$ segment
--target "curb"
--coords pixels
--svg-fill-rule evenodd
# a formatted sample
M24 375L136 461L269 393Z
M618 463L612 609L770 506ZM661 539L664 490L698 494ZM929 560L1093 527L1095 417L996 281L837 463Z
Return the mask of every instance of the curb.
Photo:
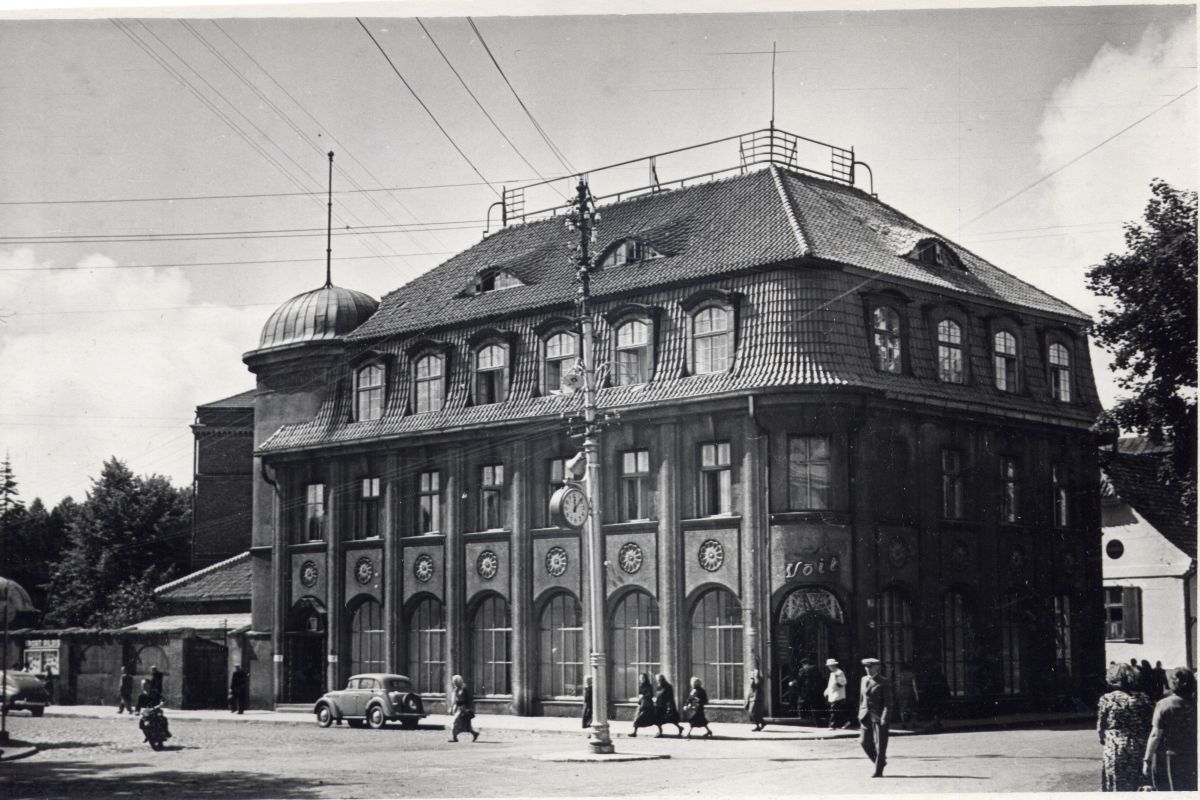
M11 741L4 745L0 746L0 762L7 762L27 758L39 752L39 747L35 744L21 743Z

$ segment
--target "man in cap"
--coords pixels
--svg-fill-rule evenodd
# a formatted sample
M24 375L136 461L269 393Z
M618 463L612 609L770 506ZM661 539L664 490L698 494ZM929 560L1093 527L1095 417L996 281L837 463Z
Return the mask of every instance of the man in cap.
M893 700L891 683L881 673L881 663L878 658L869 657L861 660L867 674L862 678L860 689L860 699L858 717L861 724L860 744L867 755L875 764L874 777L882 777L886 761L890 717Z
M847 679L836 659L828 658L825 663L829 673L827 686L824 691L824 695L830 706L829 730L839 727L850 727L851 723L848 718L846 707L847 701Z

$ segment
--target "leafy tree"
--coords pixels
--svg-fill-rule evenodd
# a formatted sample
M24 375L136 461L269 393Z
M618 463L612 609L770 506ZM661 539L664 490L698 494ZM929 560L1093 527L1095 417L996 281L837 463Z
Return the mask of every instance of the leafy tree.
M1190 523L1195 524L1196 399L1197 379L1197 193L1177 190L1160 179L1151 183L1152 196L1146 207L1144 222L1125 224L1126 253L1109 255L1087 272L1088 286L1097 295L1110 301L1093 330L1096 342L1114 355L1113 365L1121 371L1117 383L1130 394L1120 399L1102 423L1148 436L1153 442L1171 445L1173 458L1165 459L1160 478L1181 491Z
M50 580L50 564L61 557L67 543L67 524L76 507L71 498L65 498L54 510L47 510L40 499L36 498L26 508L9 514L5 530L4 560L0 567L0 573L15 580L27 590L35 607L43 611L46 607L45 584Z
M50 625L116 627L138 621L153 611L152 588L168 579L175 571L187 570L191 508L190 491L177 489L161 476L137 477L121 462L115 458L105 463L101 474L68 524L68 542L64 555L51 566L46 621Z

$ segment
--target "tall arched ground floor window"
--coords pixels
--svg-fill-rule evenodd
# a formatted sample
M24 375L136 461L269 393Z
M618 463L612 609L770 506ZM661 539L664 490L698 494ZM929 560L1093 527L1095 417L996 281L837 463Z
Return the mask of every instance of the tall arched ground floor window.
M446 654L446 626L442 603L437 598L427 595L414 601L407 616L407 664L408 674L418 692L426 694L444 692L447 688L447 678L445 674Z
M498 595L489 595L476 603L471 616L470 633L471 670L470 677L476 696L511 696L512 640L512 625L507 601Z
M284 634L284 679L283 694L285 702L298 703L315 702L326 689L325 668L327 647L325 610L318 601L308 598L303 598L294 604L287 617L287 628Z
M583 617L581 605L574 595L564 591L555 593L543 606L539 618L538 642L539 674L539 696L544 699L575 698L582 696L585 655L583 636Z
M373 598L367 598L359 603L353 612L349 635L349 671L347 676L364 673L385 671L383 608L381 604Z
M745 692L745 679L743 661L743 625L741 604L735 595L727 589L715 588L703 592L693 604L691 616L691 676L700 678L711 701L743 699ZM681 675L677 682L681 703L689 690Z
M651 676L660 671L660 651L659 644L660 626L658 605L654 598L642 590L635 590L622 596L613 607L610 632L612 644L611 668L612 672L610 695L617 700L632 700L638 697L638 677L641 672Z

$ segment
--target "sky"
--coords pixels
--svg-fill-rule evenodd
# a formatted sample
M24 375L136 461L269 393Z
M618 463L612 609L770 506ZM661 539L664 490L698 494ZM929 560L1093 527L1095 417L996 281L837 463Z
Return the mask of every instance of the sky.
M169 7L152 19L0 19L0 421L0 449L10 457L23 500L82 498L107 457L117 456L138 473L162 473L180 485L191 484L194 407L254 387L243 360L275 306L324 282L327 151L335 150L333 282L380 297L479 240L498 189L767 127L771 114L771 48L775 46L775 122L784 130L850 148L871 167L879 198L1007 270L1094 316L1100 307L1084 286L1086 268L1123 247L1122 223L1140 218L1154 177L1191 190L1197 188L1195 6L1105 6L1027 8L487 17L435 16L412 18L412 6L368 6L362 26L337 8L320 18L173 17ZM1092 348L1093 367L1106 406L1119 393L1103 352ZM603 175L614 184L643 180L644 166ZM737 152L716 149L706 169L734 166ZM663 181L695 165L661 160Z

